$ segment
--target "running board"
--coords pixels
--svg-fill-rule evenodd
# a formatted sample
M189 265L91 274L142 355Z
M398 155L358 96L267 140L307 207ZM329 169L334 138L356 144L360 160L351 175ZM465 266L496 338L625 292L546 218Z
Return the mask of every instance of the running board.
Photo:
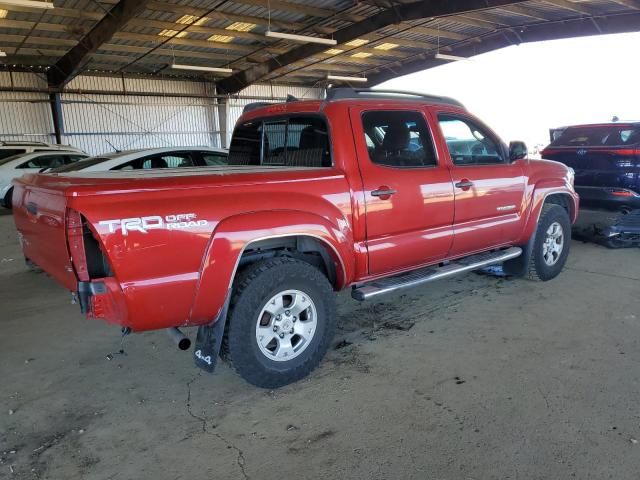
M359 301L367 300L381 295L443 279L462 273L475 270L519 257L522 253L522 249L518 247L512 247L508 249L468 256L442 266L435 266L427 267L392 277L382 278L363 285L352 290L352 297Z

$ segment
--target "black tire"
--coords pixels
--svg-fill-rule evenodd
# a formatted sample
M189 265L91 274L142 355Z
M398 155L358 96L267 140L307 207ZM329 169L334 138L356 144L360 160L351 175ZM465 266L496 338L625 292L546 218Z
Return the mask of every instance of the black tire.
M13 187L11 187L6 194L2 202L3 206L8 209L12 209L12 201Z
M566 210L562 207L556 204L545 204L542 208L535 235L535 240L531 257L529 263L527 277L532 280L548 281L559 275L565 264L570 250L571 234L571 224L569 216ZM562 229L563 237L563 247L557 259L553 265L549 265L545 262L544 255L544 244L547 237L547 231L553 223L558 223Z
M253 385L264 388L277 388L297 381L309 375L318 365L325 355L334 336L336 311L335 306L335 296L331 285L326 277L316 268L304 262L286 257L280 257L262 261L249 265L236 279L231 303L223 348L224 352L223 357L230 362L241 377ZM260 350L256 336L256 325L263 308L272 297L286 290L298 290L307 294L316 307L316 327L315 332L305 349L293 359L284 361L276 361L269 358Z

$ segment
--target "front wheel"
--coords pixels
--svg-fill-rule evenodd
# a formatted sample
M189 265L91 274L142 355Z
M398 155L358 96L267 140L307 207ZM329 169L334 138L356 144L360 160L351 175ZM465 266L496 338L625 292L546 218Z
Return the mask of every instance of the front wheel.
M286 257L281 257L254 263L242 272L236 283L229 316L225 349L229 359L238 373L251 384L265 388L277 388L302 379L315 369L326 353L333 337L335 325L335 298L332 287L325 276L316 268L304 262Z
M535 280L548 281L559 275L565 265L569 252L571 237L571 223L565 208L555 204L544 204L538 223L534 245L529 264L528 277Z

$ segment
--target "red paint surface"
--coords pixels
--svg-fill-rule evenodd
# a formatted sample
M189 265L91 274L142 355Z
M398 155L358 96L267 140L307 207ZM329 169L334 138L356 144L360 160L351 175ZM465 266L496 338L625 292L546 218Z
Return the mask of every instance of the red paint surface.
M465 110L420 102L381 100L371 101L295 102L253 110L240 121L290 112L322 112L328 121L334 167L318 169L262 169L232 167L168 177L156 174L133 178L119 175L97 178L30 174L15 183L14 214L26 256L37 263L67 288L75 291L80 261L71 260L72 252L81 250L67 239L65 224L69 209L80 213L90 224L115 274L106 280L107 293L93 297L90 316L130 327L136 331L207 324L217 316L225 301L240 255L253 240L292 235L310 235L324 243L336 265L338 290L357 283L495 247L524 244L534 230L545 196L556 192L570 195L573 221L577 215L578 198L573 189L567 168L557 162L520 160L506 165L457 167L453 165L435 119L439 111L453 112L472 118ZM350 117L349 108L359 111L370 109L409 109L423 112L434 138L440 165L433 168L402 170L374 165L369 160L358 114ZM155 229L144 233L132 230L125 237L119 229L112 233L99 221L165 215L193 213L207 224L182 230ZM370 192L384 186L398 191L390 197L373 197ZM453 187L459 180L473 181L473 187L462 189ZM514 208L499 212L497 207L513 204Z

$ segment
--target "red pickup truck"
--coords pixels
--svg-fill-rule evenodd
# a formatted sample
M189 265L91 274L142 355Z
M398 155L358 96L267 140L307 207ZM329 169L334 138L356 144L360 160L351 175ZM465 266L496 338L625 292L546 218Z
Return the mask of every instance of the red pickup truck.
M569 253L570 229L579 209L571 169L557 162L528 160L522 142L505 143L454 99L414 94L350 89L329 89L324 100L248 105L234 130L227 167L138 172L32 174L15 181L14 217L26 260L37 264L76 295L86 316L113 322L132 332L167 328L187 346L177 327L199 327L193 355L197 365L212 372L219 354L230 360L243 379L261 387L277 387L303 378L318 365L331 343L336 317L333 292L349 287L355 299L362 300L501 262L509 274L547 280L559 275Z

